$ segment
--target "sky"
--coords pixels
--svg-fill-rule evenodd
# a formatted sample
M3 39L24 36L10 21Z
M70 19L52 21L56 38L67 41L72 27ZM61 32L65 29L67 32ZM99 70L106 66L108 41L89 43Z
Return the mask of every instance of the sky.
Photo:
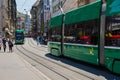
M17 3L17 9L19 12L24 13L25 15L26 11L28 12L28 14L31 14L29 13L33 4L36 2L37 0L16 0L16 3ZM26 9L24 10L24 9ZM27 10L25 11L25 10Z

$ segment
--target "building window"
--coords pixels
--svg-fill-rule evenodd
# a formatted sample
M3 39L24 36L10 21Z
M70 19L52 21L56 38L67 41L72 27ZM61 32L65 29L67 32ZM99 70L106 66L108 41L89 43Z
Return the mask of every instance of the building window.
M47 5L49 5L49 0L47 0Z
M4 4L4 0L2 0L1 6L3 9L5 5Z

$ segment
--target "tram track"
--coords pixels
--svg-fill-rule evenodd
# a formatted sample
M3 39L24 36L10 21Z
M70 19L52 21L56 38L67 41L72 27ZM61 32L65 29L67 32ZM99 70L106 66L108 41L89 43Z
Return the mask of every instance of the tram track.
M58 63L48 59L43 57L36 54L35 55L40 57L41 58L45 59L51 62L63 67L67 69L72 71L81 75L83 75L89 78L90 78L90 76L83 74L77 71L73 70L72 69ZM29 43L33 41L28 40L28 43L32 48L43 51L43 52L47 52L44 50L43 50L40 48L32 46L33 45ZM91 79L93 79L92 77ZM34 43L33 42L33 44L34 44ZM25 48L24 47L24 49L25 49Z
M83 74L68 68L69 67L64 66L52 61L38 55L34 53L33 52L26 49L25 50L25 46L24 48L21 44L21 46L18 47L19 46L16 46L17 50L18 50L24 55L35 61L41 65L52 71L56 74L64 78L66 80L80 80L82 79L78 79L79 78L76 79L76 77L71 77L70 75L63 73L65 71L61 72L61 71L54 68L55 67L50 67L50 66L45 64L45 63L49 63L54 65L61 66L61 67L73 72L74 73L80 76L78 77L80 78L81 75L81 78L83 77L88 79L83 79L81 80L93 80L97 80L97 77L91 77L88 75ZM41 61L45 62L43 63L39 62ZM21 49L19 49L19 47L23 48ZM36 60L39 58L41 60ZM27 54L25 53L29 53L29 55ZM34 57L33 58L33 56L34 56ZM62 73L62 74L61 75L61 73ZM63 76L63 74L64 74L64 75ZM66 78L66 76L67 76L67 77Z
M34 58L29 55L28 56L25 52L24 54L24 51L23 51L16 46L17 50L19 51L24 55L34 61L47 68L57 74L64 78L66 79L64 80L69 80L69 79L57 72L51 68L42 63L37 60L36 59L38 58ZM28 52L28 51L27 50L27 52ZM31 53L31 52L30 51L30 53Z
M91 75L87 75L85 72L84 74L80 72L74 70L65 66L53 61L43 57L34 53L29 50L27 50L28 52L40 57L41 58L48 61L58 65L66 69L78 74L86 77L92 80L97 80L99 76L94 76L93 78L93 74L91 77ZM32 42L29 38L28 42L29 46L30 46L35 49L37 49L43 52L47 52L46 51L41 49L41 46L40 48L36 47L29 43L32 43ZM24 46L23 48L26 50ZM33 43L33 44L34 44L35 43Z
M91 75L85 73L83 74L84 73L77 70L70 69L72 68L62 64L59 64L59 63L55 62L55 64L61 65L59 65L66 68L81 75L81 74L86 76L87 75L87 77L91 77ZM105 76L106 78L110 80L116 79L115 80L119 80L119 77L118 76L115 77L115 75L110 73L104 73L104 72L101 72L103 74L103 76ZM44 52L47 52L45 50L42 50L41 46L38 47L37 46L35 46L35 43L32 41L32 39L30 39L28 41L29 46L33 47L34 49L40 50ZM34 48L33 45L34 45ZM99 77L99 74L98 77ZM97 80L97 79L94 79ZM110 76L112 76L110 77ZM46 47L45 47L46 48ZM52 60L51 60L52 61ZM54 61L53 61L54 62ZM98 71L99 72L99 71ZM92 77L93 78L93 77ZM96 78L96 77L95 77Z

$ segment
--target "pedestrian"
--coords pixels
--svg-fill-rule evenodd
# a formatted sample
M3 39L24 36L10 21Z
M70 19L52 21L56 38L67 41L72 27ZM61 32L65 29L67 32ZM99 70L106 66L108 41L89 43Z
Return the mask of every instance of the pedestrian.
M40 43L39 40L39 36L37 36L37 45L41 44Z
M6 51L6 38L4 36L2 40L4 52Z
M41 38L42 44L44 44L44 38L43 34Z
M0 50L1 52L2 42L2 37L0 35Z
M13 52L12 47L13 47L13 43L11 39L8 40L9 52Z

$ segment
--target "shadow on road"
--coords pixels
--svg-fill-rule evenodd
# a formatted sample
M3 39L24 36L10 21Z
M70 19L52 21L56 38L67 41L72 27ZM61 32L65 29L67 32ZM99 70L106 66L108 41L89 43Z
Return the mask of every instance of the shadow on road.
M120 75L114 74L109 71L106 69L105 68L93 65L91 65L91 64L76 60L71 59L66 57L58 57L54 56L49 53L47 54L46 55L46 56L57 61L61 61L61 62L72 66L77 68L91 73L99 76L103 76L108 80L120 80L120 76L119 78Z

